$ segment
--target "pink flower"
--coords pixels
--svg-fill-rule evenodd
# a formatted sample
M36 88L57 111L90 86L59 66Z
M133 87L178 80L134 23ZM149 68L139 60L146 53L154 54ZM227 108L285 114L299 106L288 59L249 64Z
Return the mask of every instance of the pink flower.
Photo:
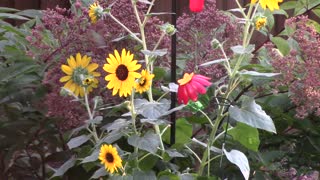
M204 4L204 0L190 0L189 3L190 10L193 12L201 12L203 10Z
M211 85L211 82L209 82L210 78L200 75L194 75L194 73L188 74L189 73L185 73L182 79L178 80L179 85L178 90L178 101L179 103L188 104L189 99L191 99L193 101L197 101L198 97L198 94L205 94L206 92L206 87Z

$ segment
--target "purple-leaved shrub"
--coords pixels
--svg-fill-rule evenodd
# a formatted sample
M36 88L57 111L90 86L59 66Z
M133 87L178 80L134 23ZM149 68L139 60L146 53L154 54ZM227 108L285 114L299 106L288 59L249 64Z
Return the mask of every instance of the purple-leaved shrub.
M273 51L271 56L273 59L272 64L275 70L282 73L282 78L276 80L275 83L276 87L288 86L291 100L297 106L296 111L296 116L299 118L304 118L310 114L314 113L316 116L320 116L320 67L320 37L313 26L309 25L307 16L300 16L291 18L286 21L286 26L294 30L292 34L289 34L289 38L295 40L297 47L291 51L289 55L283 57Z
M225 70L223 66L217 64L204 67L197 67L201 64L212 60L224 58L220 49L213 49L210 42L215 38L220 42L224 42L223 45L227 55L231 55L232 53L230 49L231 46L238 45L240 41L241 30L239 25L234 18L224 13L216 8L216 0L207 0L203 11L198 13L184 14L177 19L178 41L177 48L179 54L178 58L185 59L187 60L185 71L188 72L199 71L200 74L210 77L214 80L216 80L225 75Z

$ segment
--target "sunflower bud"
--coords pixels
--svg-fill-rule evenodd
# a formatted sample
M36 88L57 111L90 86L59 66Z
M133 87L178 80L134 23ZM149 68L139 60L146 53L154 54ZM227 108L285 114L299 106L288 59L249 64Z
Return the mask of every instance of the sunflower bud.
M161 30L167 34L167 35L171 36L175 34L177 30L175 29L177 28L173 27L175 26L169 23L165 23L165 24L161 26Z
M260 30L261 28L266 26L267 22L267 17L261 16L257 16L255 19L255 26L256 30Z
M220 45L220 44L219 40L218 40L214 38L211 42L211 45L213 49L217 49Z

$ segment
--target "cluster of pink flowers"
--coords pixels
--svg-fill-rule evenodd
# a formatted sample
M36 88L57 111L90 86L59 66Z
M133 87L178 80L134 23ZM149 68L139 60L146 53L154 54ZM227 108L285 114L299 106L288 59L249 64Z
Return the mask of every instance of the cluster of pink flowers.
M178 58L187 58L187 62L185 70L187 72L195 72L194 70L198 71L198 73L216 80L225 75L225 68L220 65L212 65L205 67L200 67L197 70L197 65L213 60L223 58L223 56L220 49L212 49L211 42L214 38L218 39L221 43L224 42L224 48L228 56L232 54L230 47L240 43L240 27L232 18L216 8L216 0L205 0L205 8L201 12L188 14L185 13L177 19L177 31L178 42L177 46ZM190 6L192 5L196 6L198 2L190 2ZM203 6L200 2L199 6Z
M128 39L113 42L114 39L128 35L124 29L110 18L106 17L104 20L100 20L94 24L90 23L88 15L88 9L82 6L79 0L75 5L77 13L62 8L50 9L43 11L42 23L37 25L32 31L30 35L26 38L32 45L28 53L33 58L39 60L40 64L49 64L43 82L48 88L48 92L44 100L48 112L48 116L54 117L58 117L63 119L60 124L60 129L69 129L77 126L87 118L85 114L84 108L78 108L80 103L71 101L73 98L60 96L60 89L63 85L59 80L63 75L60 69L61 64L65 63L67 58L71 55L75 55L78 52L92 57L92 62L97 63L101 66L105 63L106 55L116 49L120 49L125 47L133 51L138 44L136 41ZM112 6L111 13L134 32L139 32L139 28L129 0L120 0ZM162 32L158 26L164 23L156 17L150 17L146 25L146 37L150 45L155 45L159 38ZM116 103L121 102L115 97L113 97L109 91L100 91L105 89L106 84L99 83L99 88L92 93L92 96L98 95L103 97L109 103ZM159 48L168 48L169 38L166 37ZM143 3L139 3L138 9L146 12L146 7ZM102 75L98 82L104 82L104 78L105 72L99 68L99 70ZM104 7L108 7L110 3L100 0L100 5Z
M310 114L315 114L316 116L320 116L320 75L319 71L320 67L320 37L312 25L308 25L308 16L300 16L298 17L291 18L286 21L286 26L294 29L296 31L288 37L296 41L299 47L291 51L289 55L282 57L273 53L273 59L272 64L276 71L281 72L283 76L275 82L276 86L289 86L290 97L293 103L297 106L296 111L296 116L300 118L304 118Z

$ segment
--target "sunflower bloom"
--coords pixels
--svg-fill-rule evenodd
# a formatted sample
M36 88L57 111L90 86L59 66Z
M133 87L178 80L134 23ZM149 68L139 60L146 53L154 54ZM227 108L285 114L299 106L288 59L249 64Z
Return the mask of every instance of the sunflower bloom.
M259 30L266 25L267 21L267 18L265 17L261 17L257 18L257 19L255 23L256 30Z
M277 4L283 2L283 0L259 0L259 2L262 8L265 9L267 8L271 10L272 11L280 9L279 4ZM254 4L258 1L256 0L251 0L251 4Z
M141 75L141 77L136 84L136 88L135 86L136 91L140 93L141 95L144 91L145 93L150 87L152 83L152 79L154 78L154 74L150 74L147 70L142 70Z
M209 82L210 78L200 75L196 75L193 73L189 74L187 73L185 73L182 79L178 80L179 85L177 94L178 96L178 101L179 103L188 104L189 99L191 99L193 101L197 101L198 97L198 94L205 94L206 92L206 87L211 85L211 82Z
M103 15L103 8L98 4L100 3L96 2L92 4L91 4L89 8L88 12L90 19L93 24L97 22L97 20L101 18Z
M99 159L101 162L101 164L104 164L106 170L110 172L110 173L114 173L114 171L118 172L118 168L122 168L122 160L120 156L119 156L116 148L111 145L107 145L105 144L101 146L99 155Z
M130 53L130 51L127 52L124 48L121 53L121 57L117 50L114 51L114 55L110 53L108 58L106 58L108 64L104 64L104 65L103 69L110 74L105 77L105 80L110 82L106 85L108 89L113 89L113 93L111 94L115 95L119 92L119 96L122 97L122 96L126 97L131 94L132 89L135 87L135 79L141 77L141 75L135 71L141 68L141 64L137 64L137 60L133 60L134 56L134 55Z
M64 86L67 89L74 93L75 96L79 96L83 97L85 93L84 89L88 90L86 92L90 92L94 89L92 88L97 88L98 82L98 80L94 77L99 77L100 73L94 71L98 68L98 64L94 63L90 64L91 58L91 57L86 56L86 55L82 57L80 53L76 53L76 57L71 56L67 60L67 64L68 65L64 64L61 65L61 70L67 75L60 78L60 82L66 82ZM84 82L88 81L88 83Z

